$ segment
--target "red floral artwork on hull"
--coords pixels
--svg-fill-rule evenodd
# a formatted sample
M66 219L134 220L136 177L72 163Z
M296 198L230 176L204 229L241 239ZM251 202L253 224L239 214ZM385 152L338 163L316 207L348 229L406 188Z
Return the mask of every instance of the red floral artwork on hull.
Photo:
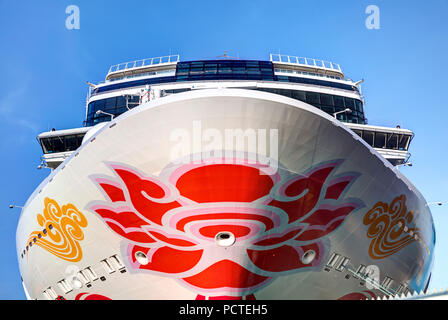
M358 175L353 173L335 175L336 168L343 162L339 160L318 165L302 174L296 174L281 168L275 171L265 165L244 160L213 159L207 162L172 165L166 168L157 176L145 174L127 165L115 163L106 163L115 176L96 175L91 177L103 193L107 201L95 201L88 205L90 209L101 217L108 226L128 243L127 252L130 267L162 276L174 278L197 294L197 299L255 299L253 293L265 286L277 277L300 271L318 270L328 250L324 245L324 238L341 225L348 214L362 206L358 199L346 199L342 196ZM219 246L215 236L221 232L229 234L235 239L231 245ZM136 257L142 253L146 259L142 265Z

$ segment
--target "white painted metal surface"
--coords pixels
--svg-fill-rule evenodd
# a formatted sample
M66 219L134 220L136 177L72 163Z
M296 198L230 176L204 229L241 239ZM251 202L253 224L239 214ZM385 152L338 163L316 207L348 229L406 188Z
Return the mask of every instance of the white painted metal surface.
M254 297L258 299L334 299L366 290L378 295L380 290L368 288L348 272L348 268L355 270L361 265L376 265L380 271L379 280L390 277L393 281L392 291L399 283L419 292L425 287L432 264L434 240L432 218L424 198L412 184L386 160L349 129L327 114L302 102L268 93L238 89L211 89L193 91L161 98L139 106L114 119L91 136L89 140L52 172L30 197L22 211L17 232L17 248L21 275L31 298L46 299L49 288L67 299L79 299L87 293L118 299L199 299L219 296ZM138 204L132 197L142 195L147 199L155 199L145 193L131 191L133 185L124 186L115 170L138 172L145 180L167 185L165 192L175 196L180 185L171 185L174 172L183 172L185 163L175 162L188 156L202 154L206 159L220 148L206 148L207 142L185 145L186 154L173 159L173 150L179 142L173 134L181 130L193 137L198 134L198 122L202 133L209 129L225 137L226 130L278 130L278 154L271 157L278 166L279 182L302 178L332 165L331 182L325 182L319 190L307 193L316 194L318 207L330 211L345 203L352 203L353 208L333 231L331 222L321 227L316 221L297 220L296 225L287 220L284 209L272 209L275 214L257 213L259 218L271 219L280 226L278 231L265 234L263 241L278 241L261 250L259 245L238 240L229 247L217 245L215 240L194 245L203 254L198 263L186 271L174 272L166 266L192 259L185 248L157 240L157 246L183 252L181 258L171 254L168 263L152 250L155 244L139 244L119 234L98 211L100 206L130 211L119 216L142 216ZM403 213L414 212L405 222L418 229L419 237L387 256L375 256L374 238L367 236L370 229L365 217L378 203L391 204L400 196L406 200L400 204L407 206ZM30 245L32 233L47 227L46 232L51 232L47 224L40 224L39 214L60 212L45 209L46 198L53 199L68 216L69 203L76 207L87 221L66 234L71 251L45 249L40 245ZM290 232L311 226L328 234L296 244L298 257L310 265L287 266L289 257L282 255L283 246L291 246L295 239L283 240ZM195 242L193 225L182 232L170 230L164 223L182 211L177 210L164 212L163 225L150 224L146 231ZM265 210L265 202L248 203L225 203L229 210ZM229 265L229 261L238 265L219 275L234 286L219 285L210 274L220 266ZM181 209L202 210L216 208L217 204L188 202L185 195ZM226 151L231 151L235 159L246 156L250 150L246 144L235 144ZM82 280L82 288L68 287L64 291L57 283L74 276ZM331 253L337 253L343 258L340 271L326 265ZM148 260L147 265L135 263L134 252L141 245ZM344 177L350 177L350 182L341 195L334 195L334 185L341 182ZM212 181L198 180L194 187L202 187L206 196L215 186ZM101 181L124 191L109 196L99 186ZM117 256L126 269L121 269L111 262L107 270L103 261ZM268 259L267 249L279 255L275 260ZM259 250L264 259L253 257L253 250ZM66 260L69 255L79 258L81 252L82 257L75 261ZM142 230L138 224L126 231ZM226 186L231 193L239 185ZM234 281L231 274L242 276ZM257 225L256 221L244 225ZM272 261L282 261L279 266ZM255 183L255 190L262 186ZM109 197L117 197L114 203ZM297 199L307 194L297 195ZM231 220L231 225L239 222Z

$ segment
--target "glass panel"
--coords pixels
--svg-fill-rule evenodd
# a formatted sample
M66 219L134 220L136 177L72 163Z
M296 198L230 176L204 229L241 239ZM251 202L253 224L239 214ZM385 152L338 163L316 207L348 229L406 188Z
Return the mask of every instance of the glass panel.
M377 148L384 148L386 144L386 133L376 132L375 131L375 136L374 147Z
M320 104L320 97L318 93L310 92L306 92L306 102L313 105Z
M81 134L78 134L77 137L77 144L79 147L82 143L82 141L85 135L85 133Z
M55 153L60 152L64 152L65 150L64 142L62 138L60 137L54 137L52 138L51 138L53 146L53 152Z
M123 107L117 108L114 113L115 116L117 116L129 110L124 106Z
M238 73L245 73L245 68L243 67L234 67L233 70L233 72Z
M118 98L117 96L116 106L117 108L126 107L126 97L124 96L119 96Z
M107 99L101 99L103 100L98 100L94 102L94 112L96 112L98 110L102 110L104 109L105 101Z
M252 74L256 74L260 73L260 70L257 68L248 68L247 71L247 73Z
M128 103L138 103L139 101L139 96L128 96Z
M345 108L344 101L343 97L339 96L333 96L334 104L335 107Z
M112 98L110 98L106 99L105 104L103 111L112 112L114 111L116 103L116 98L114 97Z
M363 139L371 146L373 146L374 138L374 133L370 131L363 131L362 136Z
M89 103L88 108L88 114L91 114L95 112L94 109L94 102L90 102L92 103Z
M322 106L322 110L327 113L331 115L334 115L332 114L336 111L334 111L334 107L332 106L324 106L326 105Z
M355 107L356 111L363 113L361 112L363 112L362 107L362 102L359 100L355 100Z
M190 74L198 74L203 73L203 69L201 68L193 68L190 70Z
M345 113L340 113L336 115L337 120L345 122L347 122L347 113L343 112Z
M231 68L229 67L222 67L219 69L219 73L231 73Z
M353 133L354 131L358 136L362 137L362 131L361 130L357 130L353 129Z
M214 67L208 67L205 69L205 73L210 74L216 74L217 72L217 68L216 66Z
M77 142L77 137L74 135L69 135L71 136L66 136L64 137L65 141L65 151L71 151L76 150L79 146Z
M346 108L350 108L352 110L356 109L355 108L354 100L350 98L345 97L344 99L345 101L345 106Z
M387 149L397 149L398 147L398 134L388 134L388 138L386 146Z
M50 153L52 152L52 148L51 141L49 138L42 138L41 141L41 145L44 153Z
M294 90L292 96L295 99L305 102L306 100L306 95L304 91L302 91Z
M324 105L328 106L332 106L334 105L333 100L333 96L331 95L325 94L321 94L321 104Z
M400 150L405 150L405 152L408 148L408 145L410 140L410 136L406 135L400 135L399 143L398 148Z

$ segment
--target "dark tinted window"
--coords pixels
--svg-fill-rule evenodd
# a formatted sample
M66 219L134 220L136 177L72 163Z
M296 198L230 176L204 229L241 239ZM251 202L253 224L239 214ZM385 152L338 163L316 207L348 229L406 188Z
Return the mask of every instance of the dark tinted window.
M334 105L333 100L333 96L331 95L325 94L321 94L321 104L324 105L328 106L332 106Z
M304 91L283 89L265 88L258 88L257 90L269 92L289 97L300 100L312 105L333 116L334 113L346 109L344 101L345 97ZM355 103L359 102L362 106L362 101L356 99L348 98L348 104L352 111L351 113L343 112L336 115L338 120L346 122L365 124L364 114L355 110ZM336 104L343 105L340 107L333 107L333 101L336 106Z
M95 114L98 110L109 113L117 116L125 112L129 109L133 108L139 104L139 96L122 95L122 96L108 98L99 100L89 103L88 110L87 118L85 124L87 126L91 126L101 122L107 121L111 120L111 116L103 113Z
M386 143L386 133L376 132L375 131L375 136L374 147L377 148L384 148Z
M306 102L306 92L302 91L295 90L291 90L292 92L292 93L291 97L298 100L305 102Z
M363 138L366 142L368 144L371 146L373 146L374 138L374 132L368 131L363 131L362 136Z
M401 150L407 150L408 148L408 146L411 136L407 135L400 135L399 140L398 149Z
M351 110L355 110L355 106L354 99L350 98L344 97L345 102L345 106L346 108L350 108Z
M85 133L80 134L76 134L64 136L60 136L44 138L40 139L40 144L41 142L42 149L45 154L52 153L64 152L73 151L77 149L81 145L83 137L84 137Z
M363 138L367 143L373 147L378 148L397 150L407 150L409 141L412 136L406 135L401 135L396 133L390 134L392 133L385 133L362 130L362 134L360 130L352 130Z
M334 102L334 106L336 107L340 107L342 110L345 106L344 101L344 97L340 96L334 96L333 98Z
M310 92L306 92L306 102L313 105L316 104L320 104L320 94L318 93Z
M397 149L398 147L398 134L389 134L387 135L387 139L386 148L389 149Z
M360 130L353 130L358 136L362 137L362 131Z

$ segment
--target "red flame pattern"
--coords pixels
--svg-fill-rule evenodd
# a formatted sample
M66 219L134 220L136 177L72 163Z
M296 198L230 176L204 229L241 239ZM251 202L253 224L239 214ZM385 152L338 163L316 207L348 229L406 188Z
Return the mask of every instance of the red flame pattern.
M129 267L174 278L197 293L197 298L254 298L253 293L277 277L298 271L318 269L326 252L323 239L341 225L349 214L360 207L360 201L343 199L342 194L356 178L356 173L335 176L334 172L343 161L335 161L317 166L302 174L294 174L282 168L274 174L266 174L263 165L242 160L195 163L167 167L159 176L146 175L129 166L121 164L108 164L116 176L92 176L106 197L106 201L96 201L88 206L118 235L128 242ZM231 232L235 238L235 243L227 248L216 245L215 235L221 231ZM148 264L140 264L135 257L140 250L148 257ZM306 253L312 253L314 259L308 261L303 258Z

